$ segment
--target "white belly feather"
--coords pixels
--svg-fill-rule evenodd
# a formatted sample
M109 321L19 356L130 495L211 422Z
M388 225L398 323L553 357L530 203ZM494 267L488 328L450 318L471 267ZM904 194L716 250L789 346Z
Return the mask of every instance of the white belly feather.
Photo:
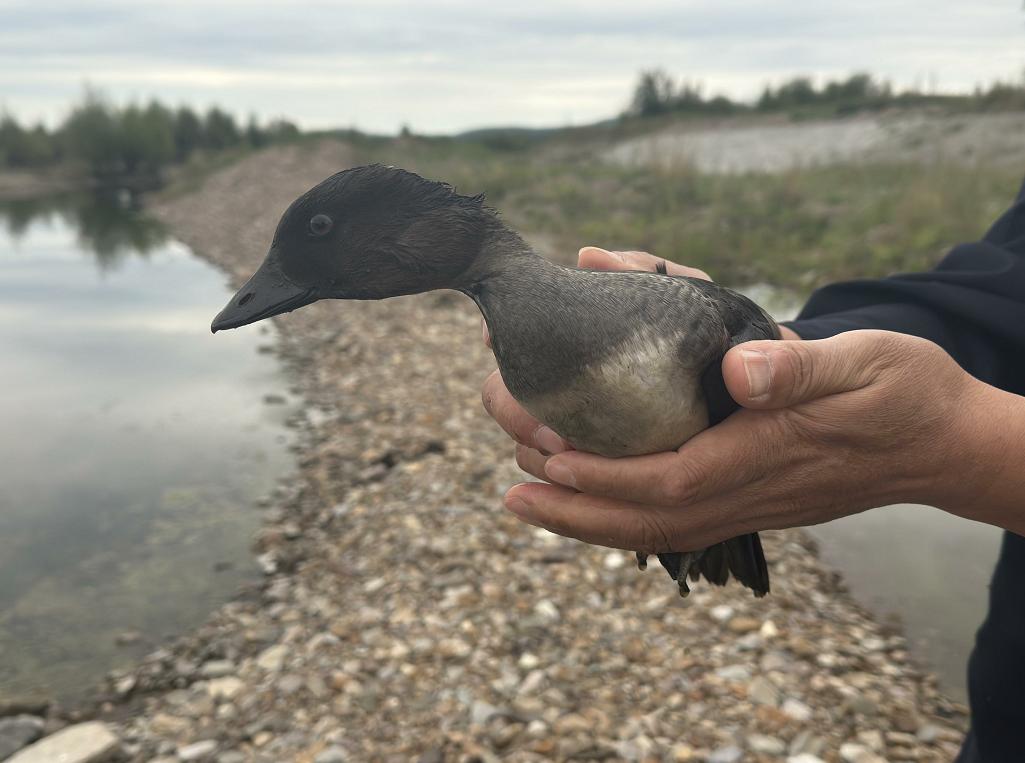
M699 381L699 371L682 362L679 353L679 337L635 337L609 352L600 361L582 368L566 386L521 402L534 416L548 425L579 449L612 457L644 454L675 449L691 437L708 426L707 410Z

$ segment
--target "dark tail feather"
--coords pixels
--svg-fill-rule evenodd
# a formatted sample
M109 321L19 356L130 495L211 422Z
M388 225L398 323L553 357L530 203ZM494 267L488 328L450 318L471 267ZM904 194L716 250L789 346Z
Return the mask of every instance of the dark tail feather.
M769 574L760 539L757 533L752 533L728 540L720 545L725 548L730 571L735 578L745 586L752 590L756 597L762 597L770 591Z
M725 585L731 575L759 597L766 595L770 589L767 565L758 534L753 533L728 540L707 549L695 558L688 554L676 552L658 554L659 560L670 576L679 582L681 574L685 579L689 573L692 580L700 576L716 585ZM686 592L686 585L681 585L681 592ZM692 557L685 561L685 556Z

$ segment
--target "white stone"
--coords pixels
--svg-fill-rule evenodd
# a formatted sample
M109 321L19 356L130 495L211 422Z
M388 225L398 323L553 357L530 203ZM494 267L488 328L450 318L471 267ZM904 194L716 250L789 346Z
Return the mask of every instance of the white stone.
M547 599L541 599L535 606L535 613L543 620L549 623L554 623L559 621L561 616L559 610L553 602Z
M319 753L314 760L314 763L345 763L347 756L345 750L337 746L332 746Z
M751 751L759 754L775 756L780 756L784 754L786 750L786 746L783 741L775 737L759 734L752 734L747 737L747 746Z
M97 763L110 757L119 748L119 740L104 723L94 721L71 726L41 740L17 753L6 761L8 763Z
M218 745L215 740L202 740L183 747L178 748L177 753L179 760L185 763L194 763L208 760L216 751Z
M603 563L605 568L611 570L617 570L625 566L626 562L626 557L622 552L616 551L612 551L604 555Z
M858 732L857 737L861 743L868 746L872 751L879 752L883 750L885 745L882 733L876 729L871 729Z
M868 756L872 754L871 750L867 747L863 745L854 743L845 743L840 746L839 754L844 763L858 763Z
M774 638L779 635L779 630L772 620L766 620L762 625L759 631L760 636L766 640Z
M281 670L288 653L288 648L284 645L279 644L267 648L259 655L256 661L257 665L268 672L276 672Z
M817 756L807 753L803 753L798 755L789 757L787 759L787 763L826 763L822 759Z
M220 678L232 674L235 670L235 664L229 660L213 660L205 663L200 667L200 674L207 678Z
M736 665L729 665L719 668L715 671L717 676L725 680L733 682L740 682L750 679L750 671L748 667L744 665L734 664Z
M732 618L734 613L734 609L728 605L717 605L710 610L710 614L712 618L719 622L725 622Z
M535 655L526 651L519 657L518 665L521 670L530 671L539 667L541 663L540 659Z
M802 702L793 698L789 698L783 702L781 709L784 714L791 718L800 722L804 722L810 720L812 716L812 710L809 706Z
M207 685L207 691L210 696L216 700L222 699L229 700L238 695L244 687L244 683L236 677L230 676L210 680Z

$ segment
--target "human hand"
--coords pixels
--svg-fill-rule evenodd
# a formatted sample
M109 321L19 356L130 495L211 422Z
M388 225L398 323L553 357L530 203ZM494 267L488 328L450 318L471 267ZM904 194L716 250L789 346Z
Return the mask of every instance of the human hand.
M594 544L654 553L702 548L731 537L758 530L813 524L894 502L930 503L955 512L953 496L965 497L958 485L971 470L972 449L964 444L981 440L973 434L987 386L967 375L935 344L909 336L881 331L856 331L817 341L756 341L731 349L722 364L728 390L743 409L720 424L697 435L675 452L617 459L563 450L556 435L533 420L514 402L496 374L487 380L484 391L485 407L518 442L517 461L525 471L552 484L526 483L515 486L506 494L505 506L525 522Z

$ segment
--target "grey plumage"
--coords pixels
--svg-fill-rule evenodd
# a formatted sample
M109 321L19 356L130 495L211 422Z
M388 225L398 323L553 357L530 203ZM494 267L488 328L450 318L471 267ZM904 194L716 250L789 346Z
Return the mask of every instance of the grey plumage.
M338 173L297 199L283 215L264 265L215 319L212 329L233 328L325 298L376 299L443 288L458 289L474 299L488 323L496 359L508 389L525 408L579 449L613 457L673 450L698 432L724 419L736 406L725 391L719 366L724 353L739 340L779 337L775 325L758 306L741 296L707 281L642 272L595 272L562 267L541 259L477 197L460 196L447 186L398 169L374 165ZM702 575L715 584L724 585L730 573L760 596L769 590L768 574L758 537L752 533L699 552L658 554L664 566L686 594L688 577Z

